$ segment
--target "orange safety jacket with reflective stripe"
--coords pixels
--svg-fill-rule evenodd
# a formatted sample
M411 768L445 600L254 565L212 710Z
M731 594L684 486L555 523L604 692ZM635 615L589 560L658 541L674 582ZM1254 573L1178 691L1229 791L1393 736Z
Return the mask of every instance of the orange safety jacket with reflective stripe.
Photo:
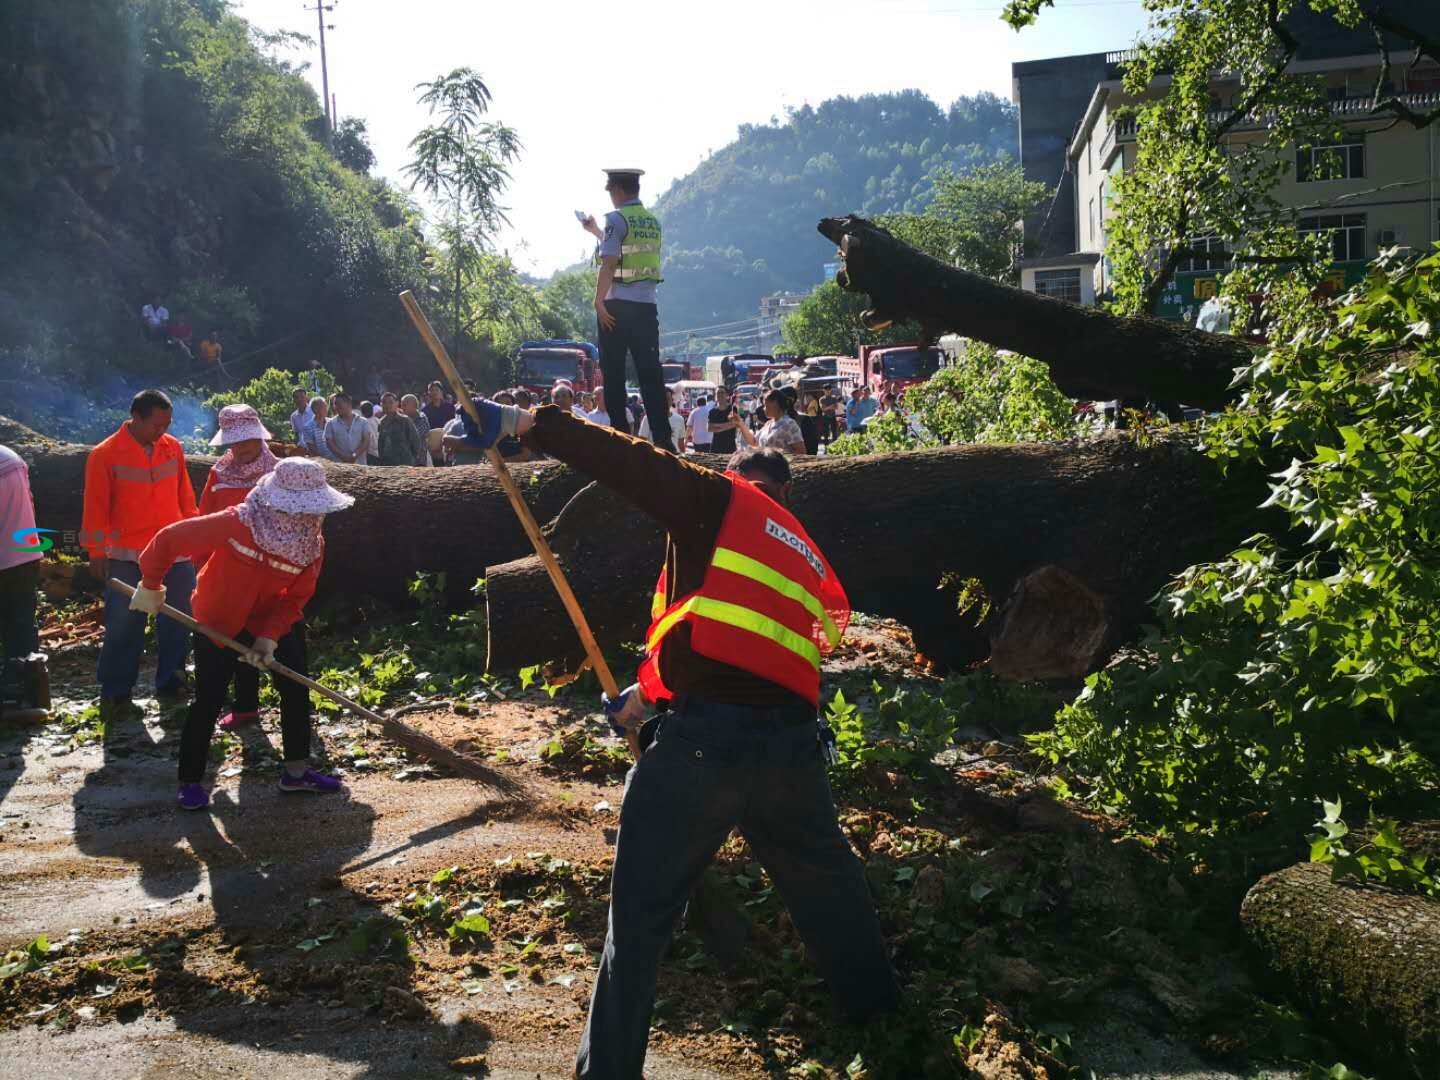
M86 462L82 542L93 555L136 559L158 530L174 522L197 515L195 493L185 466L183 449L179 441L166 433L156 440L149 456L122 423L118 431L93 448Z
M670 631L683 622L690 626L690 645L698 654L773 682L818 706L820 659L838 644L850 617L848 599L833 569L793 514L738 474L726 473L732 483L731 498L701 587L665 606L666 578L662 569L652 608L652 622L646 636L646 656L639 670L639 684L651 702L674 697L660 676L660 655Z

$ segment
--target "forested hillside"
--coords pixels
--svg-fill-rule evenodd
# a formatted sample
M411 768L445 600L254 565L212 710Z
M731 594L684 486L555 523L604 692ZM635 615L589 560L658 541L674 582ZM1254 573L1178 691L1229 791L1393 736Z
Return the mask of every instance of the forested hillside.
M829 255L814 229L821 216L852 211L870 215L922 209L930 194L929 176L945 164L962 171L1002 154L1016 154L1017 122L1012 105L989 93L959 98L946 110L915 89L902 92L830 99L818 106L787 110L784 120L762 125L741 125L736 140L707 158L695 171L675 182L653 205L665 225L666 257L661 319L668 330L705 325L755 315L759 296L779 290L806 291L820 281Z
M376 379L395 372L406 380L431 366L394 296L404 288L423 288L444 256L427 243L409 195L365 174L372 162L361 121L345 121L330 139L318 98L289 58L309 55L302 38L261 35L219 0L12 0L0 6L0 270L0 379L0 395L48 432L94 432L81 422L126 401L137 385L153 382L175 390L192 381L198 397L222 379L176 349L142 339L140 306L155 296L202 334L216 326L224 335L228 385L273 365L297 370L318 363L358 390L373 389ZM461 365L485 378L503 345L486 337L482 323L467 329Z

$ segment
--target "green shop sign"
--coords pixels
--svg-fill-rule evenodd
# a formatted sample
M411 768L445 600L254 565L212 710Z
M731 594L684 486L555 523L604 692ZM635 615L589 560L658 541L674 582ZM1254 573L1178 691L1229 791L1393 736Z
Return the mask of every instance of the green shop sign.
M1224 271L1212 271L1177 272L1163 294L1155 315L1161 318L1182 322L1193 326L1204 302L1216 294ZM1362 260L1333 263L1325 281L1325 286L1338 294L1364 279L1368 263Z

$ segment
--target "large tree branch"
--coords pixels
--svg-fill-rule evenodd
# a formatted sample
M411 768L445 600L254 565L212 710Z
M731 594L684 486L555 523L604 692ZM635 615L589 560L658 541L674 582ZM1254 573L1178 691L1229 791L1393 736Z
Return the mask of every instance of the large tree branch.
M868 293L873 303L866 322L917 320L932 340L949 330L1046 362L1057 385L1070 396L1083 399L1129 398L1219 408L1231 401L1235 370L1250 365L1252 353L1238 338L1210 334L1150 317L1119 318L1102 311L1027 292L947 265L912 248L864 218L848 217L823 219L818 230L839 246L846 267L837 279L842 288Z

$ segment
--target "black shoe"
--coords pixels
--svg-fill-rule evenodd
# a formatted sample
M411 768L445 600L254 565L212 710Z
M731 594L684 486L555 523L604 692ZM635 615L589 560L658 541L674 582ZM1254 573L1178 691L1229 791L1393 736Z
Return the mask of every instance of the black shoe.
M181 675L177 674L162 686L156 688L155 694L158 701L173 704L185 701L189 697L190 689L186 679Z

